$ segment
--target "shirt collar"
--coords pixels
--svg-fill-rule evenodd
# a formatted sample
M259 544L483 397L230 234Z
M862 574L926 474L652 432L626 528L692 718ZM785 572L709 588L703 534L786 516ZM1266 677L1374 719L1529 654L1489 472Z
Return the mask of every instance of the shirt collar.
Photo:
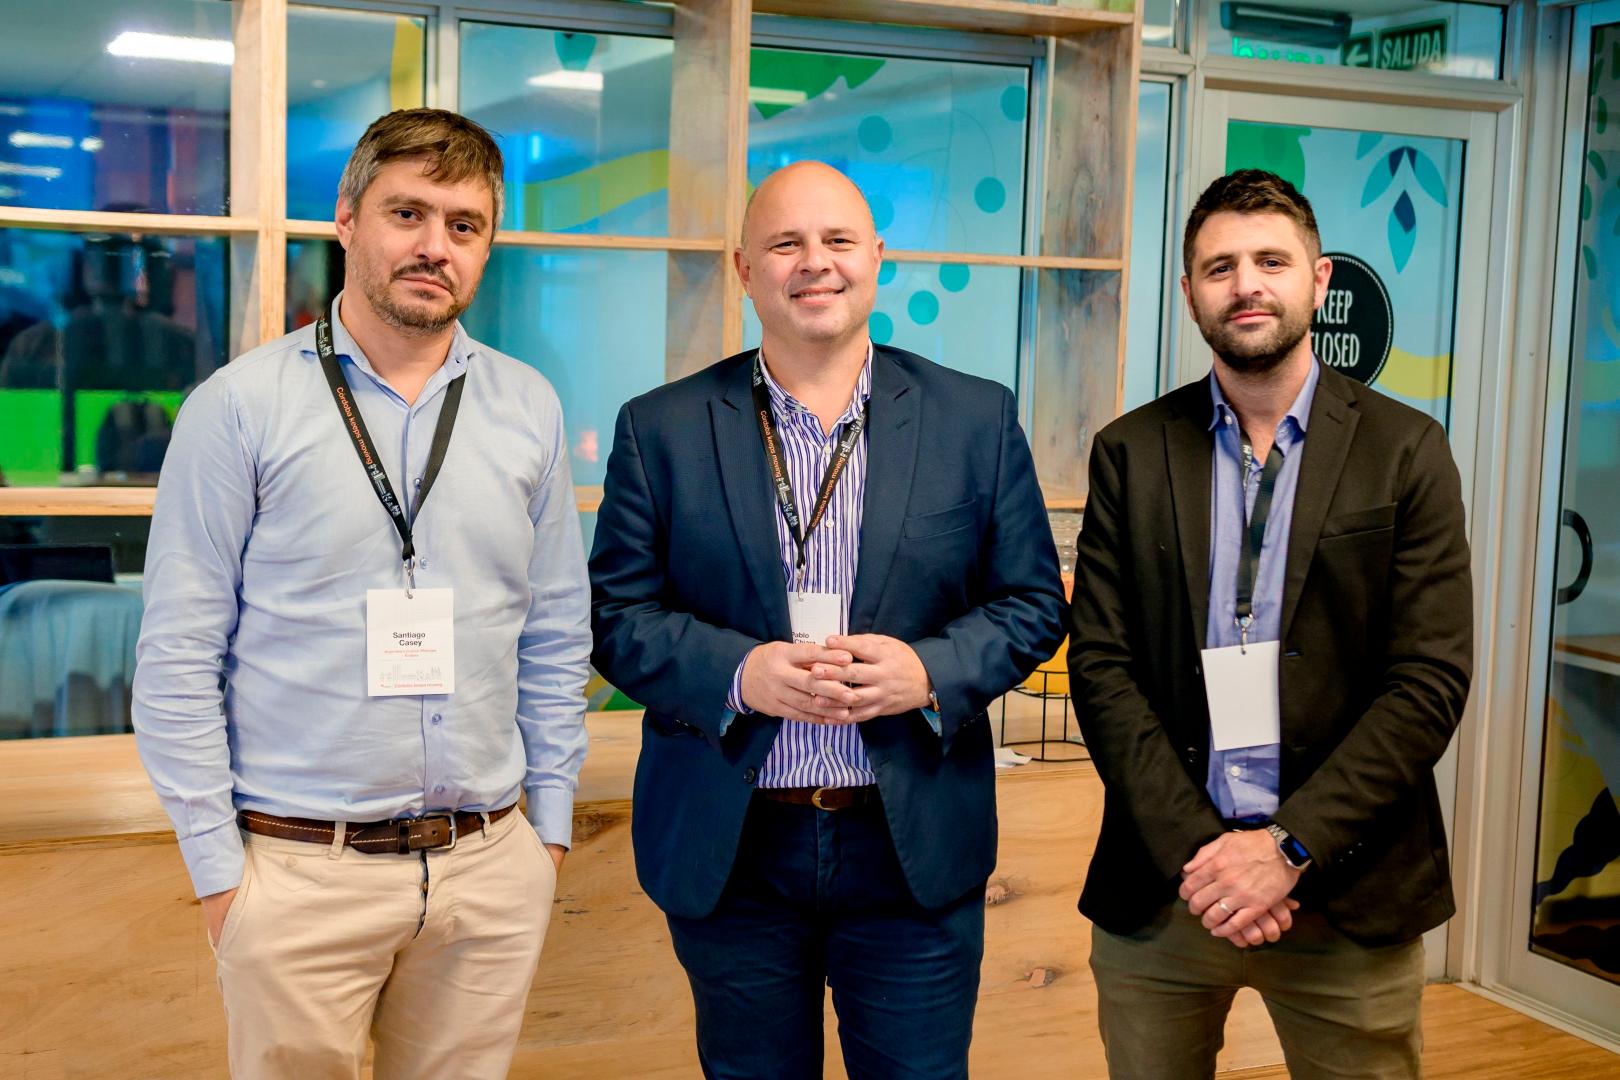
M869 340L866 359L850 402L833 426L837 427L853 421L869 399L871 383L874 348ZM778 384L773 377L761 350L757 351L764 374L764 379L774 407L780 411L807 414L809 410Z
M369 361L339 317L339 306L343 294L341 290L331 303L328 313L332 330L334 351L340 358L347 357L356 367L381 384L386 385L386 381L377 375ZM428 397L428 388L436 387L440 378L446 381L459 376L465 371L474 349L474 343L458 320L455 325L451 343L443 368L434 374L419 401ZM309 344L302 351L311 355L317 354L311 327Z
M1315 390L1319 381L1320 366L1314 357L1306 379L1289 410L1285 415L1285 419L1292 418L1301 434L1306 431ZM1209 430L1215 430L1226 414L1232 412L1225 398L1213 367L1209 376L1213 405Z

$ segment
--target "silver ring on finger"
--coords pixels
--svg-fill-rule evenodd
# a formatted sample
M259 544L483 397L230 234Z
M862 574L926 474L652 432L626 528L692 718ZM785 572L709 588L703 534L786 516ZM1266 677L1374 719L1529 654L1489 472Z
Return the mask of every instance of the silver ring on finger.
M1224 900L1217 901L1217 905L1230 916L1236 913L1228 906Z

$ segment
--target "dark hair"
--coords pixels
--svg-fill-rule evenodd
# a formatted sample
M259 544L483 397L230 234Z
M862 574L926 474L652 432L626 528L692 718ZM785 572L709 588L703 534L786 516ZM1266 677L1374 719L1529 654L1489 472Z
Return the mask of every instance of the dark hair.
M1195 239L1207 218L1216 213L1231 212L1242 214L1279 214L1292 220L1298 229L1313 260L1321 254L1321 242L1316 220L1309 201L1287 180L1271 172L1252 168L1235 171L1214 181L1201 194L1190 213L1185 228L1183 242L1183 272L1191 274Z
M492 229L500 227L503 198L503 159L499 147L484 126L456 113L441 109L417 108L392 111L372 123L361 137L343 172L337 192L357 211L361 198L384 165L399 159L427 156L432 159L427 175L434 180L454 185L471 177L483 180L492 191L494 210Z

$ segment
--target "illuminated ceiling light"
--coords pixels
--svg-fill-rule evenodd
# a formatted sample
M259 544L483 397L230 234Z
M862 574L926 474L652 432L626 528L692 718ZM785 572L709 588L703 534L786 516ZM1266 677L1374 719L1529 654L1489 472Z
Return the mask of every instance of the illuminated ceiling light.
M807 100L809 94L802 90L796 90L754 86L749 86L748 91L748 101L758 104L790 106L801 104Z
M577 90L601 92L603 85L603 76L601 72L559 70L532 77L527 80L528 85L539 88Z
M59 167L49 166L27 165L10 162L0 161L0 175L10 175L39 178L47 180L53 180L58 178L63 174Z
M92 153L100 151L104 146L104 141L98 137L87 137L79 141L79 145L81 150Z
M40 148L69 149L73 147L74 141L70 136L45 134L29 131L14 131L7 137L10 145L21 148Z
M228 66L234 62L234 46L232 41L131 31L125 31L106 46L107 52L116 56L216 64Z

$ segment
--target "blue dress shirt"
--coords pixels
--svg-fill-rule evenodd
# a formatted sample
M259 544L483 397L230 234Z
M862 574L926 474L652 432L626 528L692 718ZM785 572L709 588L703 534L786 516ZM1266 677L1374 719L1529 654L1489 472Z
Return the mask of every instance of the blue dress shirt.
M1214 407L1210 428L1216 433L1212 470L1210 577L1208 584L1208 618L1205 647L1211 649L1239 645L1241 636L1236 621L1236 579L1243 536L1257 497L1263 462L1256 464L1245 479L1239 422L1227 403L1213 370L1209 378ZM1256 572L1249 642L1278 641L1292 515L1309 415L1320 371L1313 361L1307 379L1275 432L1275 445L1284 460L1277 478ZM1224 819L1253 821L1269 817L1278 807L1279 775L1279 747L1276 743L1215 752L1212 739L1206 788Z
M198 896L238 886L244 861L236 811L359 823L443 809L496 810L528 794L527 815L545 843L569 844L574 793L587 744L583 692L591 643L588 584L560 402L536 370L475 342L457 325L446 361L411 405L378 376L340 321L333 302L334 347L388 475L411 514L448 382L465 372L466 387L444 465L414 525L418 588L454 588L456 689L453 695L368 697L366 686L366 591L404 587L399 537L375 494L341 422L316 353L313 325L257 348L216 372L194 391L181 409L157 490L144 577L145 610L133 689L133 721L140 753L175 830Z

